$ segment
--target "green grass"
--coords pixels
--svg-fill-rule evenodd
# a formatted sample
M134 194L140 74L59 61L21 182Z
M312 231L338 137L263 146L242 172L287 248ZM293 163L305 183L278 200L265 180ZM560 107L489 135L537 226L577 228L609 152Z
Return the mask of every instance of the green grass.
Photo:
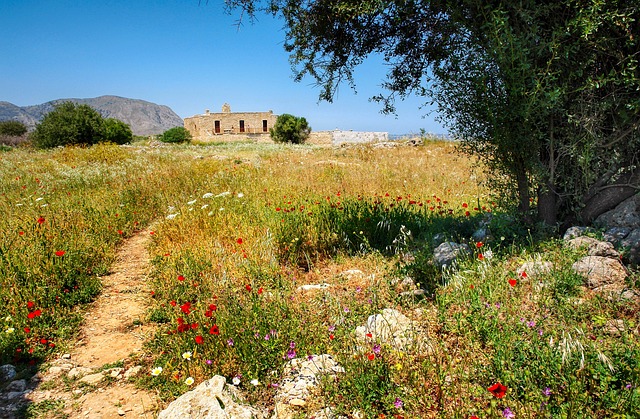
M83 307L100 291L99 275L106 273L122 240L153 223L151 287L154 293L146 321L157 323L159 332L146 347L148 372L139 384L155 389L168 401L216 374L240 378L240 386L252 403L269 406L287 359L328 352L346 369L337 379L322 383L325 401L347 417L357 411L365 417L503 417L507 407L519 417L634 417L640 409L640 350L637 333L638 303L611 301L588 292L570 268L581 252L564 250L558 240L541 238L502 214L479 183L483 176L470 160L456 154L451 144L434 142L424 146L381 150L366 146L336 149L248 143L197 145L74 148L40 152L18 149L0 155L0 208L7 216L0 221L0 298L6 310L0 334L2 362L39 363L64 348L77 331ZM416 345L401 350L379 341L363 347L353 331L384 308L395 308L418 322L429 347ZM469 243L474 254L455 271L441 271L430 262L436 237ZM553 271L536 280L518 278L515 271L521 263L542 258L554 263ZM427 298L402 298L399 283L408 275L427 291ZM492 236L480 245L469 239L481 222L488 222ZM299 291L301 284L330 283L328 290L308 293ZM606 331L609 320L622 320L626 328L617 336ZM495 398L487 389L498 381L507 388L504 398ZM364 275L340 275L348 269L359 269ZM638 272L632 271L630 285L638 280Z

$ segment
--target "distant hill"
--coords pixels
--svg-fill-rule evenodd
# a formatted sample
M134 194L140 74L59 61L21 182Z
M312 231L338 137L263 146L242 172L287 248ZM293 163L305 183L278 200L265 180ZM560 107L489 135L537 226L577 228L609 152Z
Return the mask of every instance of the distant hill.
M68 99L59 99L37 105L20 107L8 102L0 102L0 120L15 120L23 122L29 129L33 129L38 122L59 103L70 101L79 104L87 104L99 112L103 117L118 119L128 124L135 135L150 135L159 134L174 126L183 126L183 120L172 110L168 107L137 99L132 99L115 96L101 96L96 98L78 99L74 98Z

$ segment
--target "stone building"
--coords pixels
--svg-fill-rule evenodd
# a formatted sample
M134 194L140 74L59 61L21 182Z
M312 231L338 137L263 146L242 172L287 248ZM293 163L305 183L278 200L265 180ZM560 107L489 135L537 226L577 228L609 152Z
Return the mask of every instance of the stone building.
M277 117L271 110L267 112L232 112L229 104L225 103L222 107L222 112L218 113L212 113L206 109L204 114L196 115L184 119L184 126L191 134L194 139L201 140L211 140L218 136L231 135L235 134L251 136L269 135L269 131L275 124Z

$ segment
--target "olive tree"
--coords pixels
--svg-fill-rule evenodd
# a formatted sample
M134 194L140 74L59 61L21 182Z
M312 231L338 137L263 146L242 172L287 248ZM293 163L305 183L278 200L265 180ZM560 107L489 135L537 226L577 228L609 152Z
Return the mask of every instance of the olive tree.
M78 105L72 102L63 102L55 107L52 111L45 115L41 122L37 124L35 130L31 135L32 142L38 148L49 148L70 145L90 145L102 142L113 142L117 144L123 144L131 141L132 135L130 127L123 122L112 118L104 119L96 110L85 104Z
M303 2L288 0L226 0L230 10L240 8L250 16L263 12L282 16L285 28L285 48L289 53L296 81L311 76L321 86L320 99L331 101L340 83L354 84L353 70L371 55L382 55L389 69L381 94L373 98L381 103L384 112L394 113L394 101L413 94L424 97L426 103L435 103L443 121L462 142L461 149L479 156L491 172L493 184L501 196L512 197L525 221L537 219L549 224L579 220L586 223L639 190L640 178L640 68L638 64L640 45L640 3L629 0L576 0L507 2L495 0L367 0L355 2L348 0L311 0Z

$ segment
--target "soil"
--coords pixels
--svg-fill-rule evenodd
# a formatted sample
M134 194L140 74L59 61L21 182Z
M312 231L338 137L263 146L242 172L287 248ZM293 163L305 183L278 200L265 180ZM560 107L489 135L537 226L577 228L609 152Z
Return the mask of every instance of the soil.
M150 299L150 290L147 286L146 280L150 267L147 247L151 238L149 230L144 230L127 239L119 250L110 274L102 278L103 289L100 295L91 305L85 317L78 340L70 353L53 362L48 371L40 375L38 385L26 398L33 404L50 401L62 406L54 412L43 412L36 417L54 417L103 419L118 418L152 418L156 416L161 405L156 394L136 388L131 379L137 372L143 374L147 372L135 364L144 356L143 343L152 337L154 330L144 319L146 308ZM65 375L70 378L76 372L78 377L70 380L62 379ZM94 374L102 372L102 376Z

